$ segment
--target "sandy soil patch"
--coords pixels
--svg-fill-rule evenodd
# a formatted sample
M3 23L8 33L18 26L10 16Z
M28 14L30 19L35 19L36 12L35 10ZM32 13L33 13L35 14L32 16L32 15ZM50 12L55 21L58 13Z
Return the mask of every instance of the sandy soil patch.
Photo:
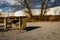
M60 40L60 22L35 22L31 23L33 22L29 22L25 25L27 26L27 31L21 33L20 34L18 30L9 30L5 32L0 32L0 40Z

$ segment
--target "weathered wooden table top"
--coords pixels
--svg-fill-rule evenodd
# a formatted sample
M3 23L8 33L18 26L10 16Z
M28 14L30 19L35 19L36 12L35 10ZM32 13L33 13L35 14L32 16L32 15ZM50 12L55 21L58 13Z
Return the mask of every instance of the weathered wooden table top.
M17 19L22 18L26 18L26 16L11 16L7 17L0 17L0 19L6 19L4 18L9 19L7 18L11 19L15 19L15 18Z

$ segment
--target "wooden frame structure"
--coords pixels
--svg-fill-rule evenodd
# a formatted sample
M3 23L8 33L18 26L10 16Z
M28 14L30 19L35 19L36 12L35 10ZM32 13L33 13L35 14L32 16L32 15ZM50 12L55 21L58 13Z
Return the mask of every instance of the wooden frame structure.
M19 20L19 30L21 33L21 30L26 28L26 16L16 16L18 17L14 16L9 16L11 17L0 17L0 21L3 20L4 20L3 24L4 22L4 32L7 28L7 20L9 19L13 19L13 22L15 20ZM13 25L12 23L14 22L10 23Z

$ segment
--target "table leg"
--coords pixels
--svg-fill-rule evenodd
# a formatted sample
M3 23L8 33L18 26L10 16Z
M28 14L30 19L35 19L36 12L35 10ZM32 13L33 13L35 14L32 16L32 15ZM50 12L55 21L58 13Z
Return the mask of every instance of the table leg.
M22 22L21 18L19 16L19 30L21 33Z
M22 18L22 29L25 30L26 28L26 18Z
M21 29L22 30L26 29L26 18L21 18L20 16L19 21L19 29L21 33Z
M8 19L4 18L4 31L6 31L7 25L7 20Z

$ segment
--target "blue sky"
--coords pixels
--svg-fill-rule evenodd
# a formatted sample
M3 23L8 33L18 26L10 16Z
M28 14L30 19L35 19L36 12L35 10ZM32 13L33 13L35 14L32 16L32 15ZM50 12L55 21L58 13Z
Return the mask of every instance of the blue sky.
M12 0L0 0L1 1L3 1L12 2Z
M12 2L15 0L3 0L1 1L6 1L11 3ZM55 0L50 0L52 2Z
M2 7L4 8L0 8L6 11L7 9L7 11L11 11L12 10L11 7ZM12 0L0 0L1 1L5 1L11 4L12 4L16 3ZM39 7L37 6L41 7L38 5L34 7ZM55 0L50 0L52 2Z
M14 0L0 0L1 1L5 1L11 4L14 4L15 3Z
M1 1L5 1L11 4L14 4L15 3L14 0L0 0ZM50 0L52 2L55 0Z

